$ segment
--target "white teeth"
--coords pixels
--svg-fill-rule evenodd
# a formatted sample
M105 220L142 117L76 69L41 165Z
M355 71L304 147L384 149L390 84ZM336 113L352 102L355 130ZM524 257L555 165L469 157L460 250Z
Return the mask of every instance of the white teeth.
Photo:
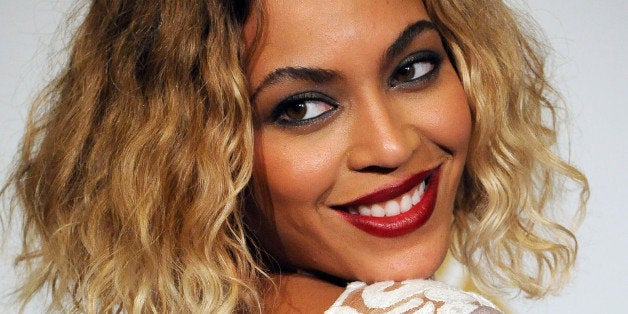
M401 213L406 212L411 208L413 204L412 203L411 196L410 196L406 194L402 196L400 210Z
M354 214L359 214L365 216L381 217L388 216L395 216L408 211L415 205L419 203L426 189L426 184L424 180L419 186L412 189L400 197L382 203L374 204L370 206L360 205L357 209L353 208L349 208L349 213Z
M392 200L389 201L385 203L385 212L386 216L394 216L400 214L400 206L396 201Z
M379 205L376 204L371 207L371 213L373 217L384 217L385 215L385 211L383 207Z
M412 195L412 204L415 205L419 202L425 190L425 181L422 181L418 188L415 190L414 191Z
M363 205L359 207L359 214L369 216L371 216L371 209L368 207Z
M411 197L411 198L412 205L416 205L419 202L420 198L420 193L418 189L415 189Z

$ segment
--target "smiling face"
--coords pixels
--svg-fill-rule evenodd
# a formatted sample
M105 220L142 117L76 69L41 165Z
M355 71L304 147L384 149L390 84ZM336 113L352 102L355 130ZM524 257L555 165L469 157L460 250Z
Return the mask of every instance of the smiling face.
M466 157L471 127L470 113L461 84L436 31L420 1L307 0L303 1L263 0L265 9L263 37L247 70L258 120L255 129L255 178L262 190L262 214L267 220L257 232L263 243L276 258L299 269L321 272L349 280L371 281L429 277L440 265L448 248L454 200ZM245 37L251 44L256 23L254 15L246 22Z

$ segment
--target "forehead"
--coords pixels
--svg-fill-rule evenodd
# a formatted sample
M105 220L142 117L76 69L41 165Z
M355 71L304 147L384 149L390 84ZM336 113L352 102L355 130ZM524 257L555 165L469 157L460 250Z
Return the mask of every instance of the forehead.
M318 67L333 64L338 54L353 54L357 58L367 50L384 49L410 24L422 19L429 20L421 1L403 0L390 1L378 0L262 0L264 14L262 37L252 63L249 67L249 78L252 86L257 85L264 75L278 68L287 66ZM252 16L245 26L245 40L250 44L255 33L256 17Z

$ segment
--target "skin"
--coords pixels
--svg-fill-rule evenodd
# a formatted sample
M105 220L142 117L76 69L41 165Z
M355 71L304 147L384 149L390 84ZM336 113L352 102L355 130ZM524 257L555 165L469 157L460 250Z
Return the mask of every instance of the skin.
M255 230L263 245L280 263L311 272L328 274L346 280L375 281L430 277L441 264L448 248L454 200L466 157L471 129L471 116L464 91L436 30L427 29L417 34L389 58L384 58L390 47L410 25L429 18L420 1L305 0L301 1L264 0L263 34L247 71L255 110L258 118L255 128L255 179L262 210L251 215L262 221ZM423 226L407 234L392 238L377 237L358 229L344 220L332 206L346 203L383 188L400 183L415 174L438 166L442 168L434 213ZM274 114L278 103L290 96L308 91L327 97L324 102L309 103L307 115L324 114L304 124L286 124L282 118L299 115ZM431 71L419 81L394 80L408 78L399 70L405 59L422 50L431 51L442 57L442 62L432 63L422 60L420 66ZM269 74L286 67L320 69L333 73L332 79L318 80L282 76L268 81ZM244 36L250 48L252 44L258 17L252 15L247 22ZM303 276L293 275L296 285L282 285L287 289L304 289L312 283L302 284ZM330 292L336 297L341 289Z

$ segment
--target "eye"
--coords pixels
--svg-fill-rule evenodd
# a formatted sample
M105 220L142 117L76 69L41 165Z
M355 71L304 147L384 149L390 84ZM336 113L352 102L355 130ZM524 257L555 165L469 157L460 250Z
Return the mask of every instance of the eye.
M307 92L291 96L280 102L273 111L272 117L274 122L281 125L300 125L313 122L324 117L334 111L338 107L329 98L317 93Z
M438 69L442 61L442 57L437 52L431 51L419 51L403 60L400 66L396 68L391 77L389 85L393 86L417 83L428 80L437 74Z
M284 108L284 113L278 118L282 118L286 120L307 120L314 119L320 116L326 112L333 109L333 107L323 101L317 100L307 100L292 104Z
M406 82L410 81L415 80L427 74L433 70L435 66L433 63L425 61L421 62L415 62L409 65L405 65L398 69L396 75L394 79L400 82Z

